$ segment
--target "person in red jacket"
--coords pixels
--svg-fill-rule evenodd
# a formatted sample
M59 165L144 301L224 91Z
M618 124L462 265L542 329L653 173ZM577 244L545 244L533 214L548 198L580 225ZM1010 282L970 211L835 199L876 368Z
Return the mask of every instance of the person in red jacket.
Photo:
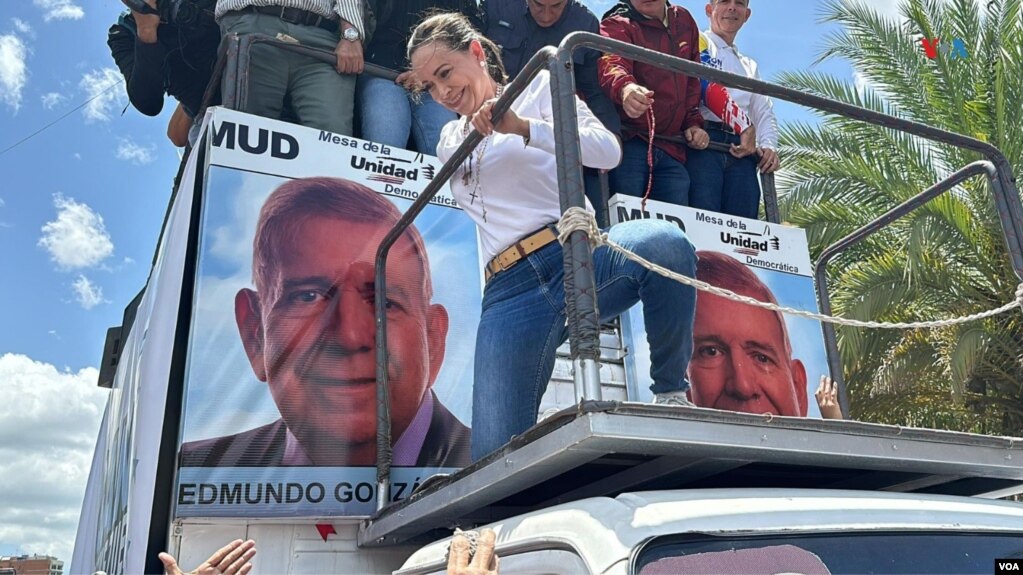
M699 149L707 148L709 140L699 108L701 92L700 80L607 53L599 62L600 84L616 106L622 119L623 157L621 164L610 175L611 192L644 197L650 173L648 165L648 145L652 124L656 135L677 138L682 135L689 146ZM601 35L700 63L699 30L691 14L684 8L668 4L666 0L622 0L605 15L600 27ZM649 198L681 205L688 205L689 176L684 165L686 160L686 143L655 138L652 161L653 177Z

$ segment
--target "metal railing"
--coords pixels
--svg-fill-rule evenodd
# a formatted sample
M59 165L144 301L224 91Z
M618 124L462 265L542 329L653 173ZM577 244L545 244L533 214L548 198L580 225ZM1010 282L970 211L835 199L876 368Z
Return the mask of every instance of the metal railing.
M582 47L615 54L677 73L708 79L722 85L772 97L976 152L988 160L972 163L826 249L816 264L818 298L823 312L830 313L831 308L827 293L826 266L832 258L877 230L973 176L985 174L990 181L999 220L1014 271L1023 280L1023 208L1009 163L1000 151L988 143L948 131L762 81L714 69L697 63L590 33L578 32L568 35L558 48L546 47L532 57L494 106L495 118L504 113L537 73L546 68L551 73L558 180L562 210L584 206L583 176L578 135L572 53ZM386 262L391 247L483 139L474 129L378 246L376 260L376 350L378 393L377 450L378 510L390 500L389 478L392 459L390 436L387 323L384 307L386 288ZM599 358L599 322L589 240L586 231L573 231L564 247L566 308L571 355L575 371L576 399L600 399ZM337 61L333 54L262 36L230 37L221 49L228 63L221 70L225 79L221 101L227 107L244 110L247 99L247 69L252 45L263 43L302 52L332 64ZM831 372L839 384L843 412L847 412L848 406L835 332L829 324L823 329ZM772 177L762 180L767 220L778 222L778 212ZM221 87L219 73L207 94L208 98Z
M936 184L902 203L823 250L815 266L820 312L831 316L832 310L827 284L827 265L833 258L902 217L967 180L978 175L986 175L993 190L999 190L1001 186L995 166L989 161L976 161L955 172ZM830 323L822 323L829 369L838 384L840 406L844 417L848 417L849 411L848 397L844 380L840 354L838 349L836 327ZM1021 274L1017 267L1016 274Z

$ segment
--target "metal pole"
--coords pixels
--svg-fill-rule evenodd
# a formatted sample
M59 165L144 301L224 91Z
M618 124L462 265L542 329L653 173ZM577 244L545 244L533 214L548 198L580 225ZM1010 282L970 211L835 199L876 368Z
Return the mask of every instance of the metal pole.
M601 400L599 369L600 350L599 339L599 314L591 248L587 231L573 231L563 249L564 278L567 318L577 400ZM585 207L584 188L571 48L562 47L550 64L552 98L558 183L562 213L571 207Z
M997 171L992 163L987 161L975 161L950 175L933 186L914 196L836 242L822 252L815 266L815 272L819 303L822 313L830 315L832 311L827 284L826 266L834 257L900 218L955 187L970 178L979 175L987 175L993 186L996 184ZM841 358L838 351L836 330L833 324L822 323L828 362L832 377L838 386L840 406L844 417L848 417L849 409L848 398L843 373Z
M775 183L775 173L760 173L760 179L766 220L776 224L780 223L780 215L778 206L777 193Z

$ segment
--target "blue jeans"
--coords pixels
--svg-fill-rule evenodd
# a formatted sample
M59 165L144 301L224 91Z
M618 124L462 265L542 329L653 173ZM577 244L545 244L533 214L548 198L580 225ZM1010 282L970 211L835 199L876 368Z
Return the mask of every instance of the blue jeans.
M757 160L755 154L741 158L736 158L729 153L710 150L698 150L688 149L686 167L691 177L690 196L690 205L694 208L754 219L758 217L760 201L760 189L757 171ZM726 133L718 129L707 129L711 141L729 144L739 144L740 139L738 135Z
M647 188L649 169L647 162L648 144L640 138L631 138L623 143L623 156L620 165L610 172L610 194L620 193L637 197L643 197ZM685 166L656 146L653 149L653 181L649 199L680 205L688 205L689 201L690 176Z
M536 423L539 404L553 371L557 347L567 339L562 246L555 241L494 276L485 288L476 342L472 426L472 459L478 460ZM686 370L692 353L692 331L696 293L694 289L643 268L604 246L594 251L594 266L600 316L603 321L619 315L638 302L642 302L651 357L652 390L656 393L687 390ZM665 221L646 220L621 223L610 228L611 239L640 256L693 278L697 260L693 246L678 227Z
M392 147L407 149L410 133L414 136L416 151L430 155L435 155L442 127L447 123L457 118L456 114L446 109L435 101L426 93L414 96L393 81L364 74L359 77L357 88L358 107L360 114L362 138Z
M608 217L608 207L606 202L603 197L603 191L601 185L601 177L600 170L593 168L584 167L583 171L584 193L591 203L595 212L595 218L599 226L606 227L610 225Z

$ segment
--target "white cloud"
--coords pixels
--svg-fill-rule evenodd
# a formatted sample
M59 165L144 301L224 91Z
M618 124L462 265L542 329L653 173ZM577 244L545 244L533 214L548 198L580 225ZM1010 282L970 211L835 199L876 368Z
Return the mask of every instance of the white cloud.
M15 28L19 33L34 37L34 33L32 27L26 22L18 18L12 18L12 22Z
M869 88L875 87L872 81L868 80L864 74L857 70L853 70L853 80L854 86L857 91L861 92Z
M98 370L90 367L75 372L58 370L55 366L10 353L0 356L0 379L3 383L5 400L0 403L0 507L5 518L0 523L0 541L16 542L22 552L48 554L69 561L93 451L108 392L97 387Z
M101 303L104 303L102 288L94 283L83 275L80 274L77 279L73 282L72 287L75 293L78 302L82 308L88 310Z
M34 4L44 11L44 20L48 22L55 19L61 20L64 19L78 20L84 17L84 10L72 0L34 0Z
M54 204L57 209L57 218L53 221L47 222L42 228L43 235L37 244L48 250L52 259L60 268L67 269L87 268L97 265L113 253L114 246L105 228L102 217L85 204L76 202L71 198L66 198L60 194L54 196Z
M122 138L116 151L116 156L118 160L129 161L137 165L143 165L151 163L155 158L156 146L151 144L148 146L143 146L136 143L129 138Z
M49 110L54 108L66 100L67 97L57 92L50 92L43 95L41 99L42 104L45 109Z
M20 107L23 89L27 82L28 73L26 63L27 49L23 41L16 34L0 35L0 99L17 112Z
M79 86L89 100L83 110L87 122L96 121L105 121L109 120L118 107L122 107L127 104L127 97L123 90L114 87L114 85L122 83L123 79L119 71L111 66L89 72L83 75Z

